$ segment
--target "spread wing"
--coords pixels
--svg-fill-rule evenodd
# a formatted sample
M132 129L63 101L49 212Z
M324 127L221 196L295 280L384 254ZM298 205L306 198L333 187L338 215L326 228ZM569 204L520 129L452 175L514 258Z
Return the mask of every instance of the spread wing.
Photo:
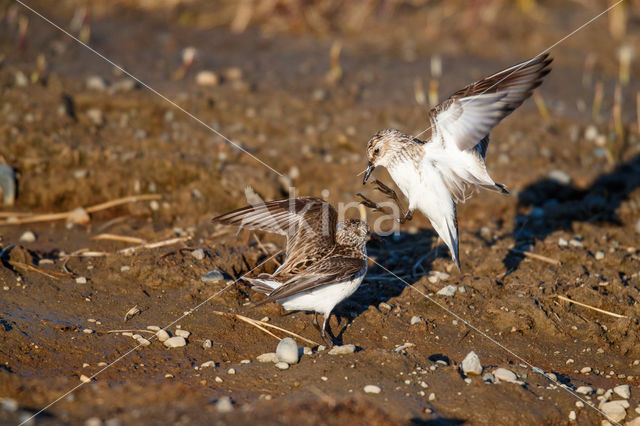
M338 215L335 209L327 202L321 199L313 197L297 197L244 207L214 218L213 221L248 229L276 233L287 237L286 262L294 266L299 263L297 259L310 257L306 255L321 252L324 256L335 244L335 235Z
M448 99L431 110L429 114L432 128L432 141L440 140L443 145L455 144L459 150L466 150L474 148L486 136L490 133L491 129L523 103L542 82L543 78L550 72L549 65L552 61L548 54L543 54L534 58L476 82L456 92ZM482 151L486 152L486 145Z
M295 275L275 290L269 294L269 296L258 304L259 305L291 296L323 285L341 281L353 278L359 273L363 273L367 265L366 260L357 258L347 258L339 256L333 256L320 261L308 268L302 273Z

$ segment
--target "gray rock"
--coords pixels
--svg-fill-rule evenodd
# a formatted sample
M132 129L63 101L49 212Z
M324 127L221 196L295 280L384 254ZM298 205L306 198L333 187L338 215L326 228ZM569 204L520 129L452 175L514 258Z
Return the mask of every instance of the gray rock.
M191 255L196 259L198 260L202 260L205 258L205 254L204 250L199 248L200 249L198 249L191 251Z
M630 397L630 389L629 385L621 385L614 387L613 391L618 395L623 398L625 399L629 399Z
M219 398L217 402L216 403L216 408L219 413L228 413L232 411L233 411L233 406L232 402L230 398L226 396Z
M328 353L328 354L333 355L344 355L354 353L356 349L355 345L351 344L347 344L347 345L338 346L334 346Z
M364 388L364 392L366 393L373 394L377 394L381 393L381 389L379 386L373 385L366 385Z
M413 325L417 324L422 322L422 318L419 316L413 316L410 321L410 324Z
M498 368L492 372L495 378L499 381L513 383L517 381L517 375L511 371L507 369L503 368Z
M173 336L175 337L171 337L163 342L164 345L169 348L173 348L182 347L186 345L186 341L184 337L178 336Z
M36 240L36 235L31 231L26 231L21 235L19 240L22 242L29 243L35 242Z
M463 372L466 376L475 375L480 375L483 368L477 355L474 351L470 351L467 355L462 362L460 367Z
M9 165L5 164L0 164L0 195L2 195L2 204L6 206L13 206L15 201L16 189L16 182L15 173L13 169Z
M570 185L572 180L570 176L565 172L561 170L552 170L548 175L549 179L550 179L562 185Z
M298 347L294 339L288 337L281 340L278 344L276 350L276 354L279 361L285 362L289 364L294 364L298 363L299 359L299 354Z
M208 283L216 283L221 281L225 279L224 278L223 274L218 271L214 270L211 270L201 277L201 281Z
M256 357L256 360L263 363L275 363L279 362L278 355L274 352L270 352L272 353L265 353L260 355Z
M457 290L457 287L453 285L447 285L438 291L437 294L443 296L448 296L450 297L454 296Z
M289 368L289 364L285 362L277 362L275 365L275 367L281 370L285 370Z

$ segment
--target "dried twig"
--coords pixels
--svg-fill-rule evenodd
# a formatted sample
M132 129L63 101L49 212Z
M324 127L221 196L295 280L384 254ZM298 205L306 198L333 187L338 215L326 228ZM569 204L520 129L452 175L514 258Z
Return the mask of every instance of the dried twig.
M102 233L91 238L91 240L102 240L117 241L138 244L144 244L148 242L141 238L136 237L132 237L119 235L106 233Z
M573 300L561 295L555 295L555 297L568 302L574 304L590 309L594 310L598 312L618 318L628 318L628 316L618 314L598 308Z
M9 264L20 269L33 271L41 274L53 279L58 280L59 276L66 277L73 276L69 274L64 274L59 272L49 271L45 272L45 271L32 265L20 262L14 261L8 261Z
M559 266L561 265L561 261L541 255L533 253L528 251L524 251L515 249L509 249L509 251L519 254L523 255L530 258L538 260L555 265Z
M170 239L151 243L143 244L122 249L116 252L122 254L130 254L134 253L137 249L150 249L157 248L182 242L187 241L191 237L178 237Z

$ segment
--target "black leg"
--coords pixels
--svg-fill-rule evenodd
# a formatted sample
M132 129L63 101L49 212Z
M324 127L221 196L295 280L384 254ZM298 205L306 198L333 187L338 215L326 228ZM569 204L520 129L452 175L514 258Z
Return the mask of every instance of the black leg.
M330 317L330 313L324 316L324 320L322 326L321 334L323 339L324 339L328 346L329 347L333 347L334 343L330 336L326 332L326 327L328 320Z
M375 211L381 211L384 213L388 213L388 211L383 207L371 200L366 197L362 194L357 192L356 196L362 198L362 201L359 203L364 205L369 208L373 209Z
M386 195L394 201L400 210L400 217L395 220L402 224L411 220L413 215L413 211L409 209L403 211L399 198L396 192L392 189L377 179L373 179L372 183L376 185L376 189Z

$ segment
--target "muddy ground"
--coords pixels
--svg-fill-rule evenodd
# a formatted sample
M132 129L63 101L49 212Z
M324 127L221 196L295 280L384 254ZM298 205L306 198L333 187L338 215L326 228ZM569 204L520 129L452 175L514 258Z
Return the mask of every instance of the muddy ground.
M244 322L214 313L233 313L263 319L319 343L321 339L306 312L283 314L278 305L251 306L262 298L240 283L226 286L276 252L283 242L276 237L237 231L209 223L213 216L247 203L246 186L266 200L284 197L291 182L302 195L323 196L334 204L351 201L362 188L358 174L365 166L364 145L376 130L393 126L416 135L426 127L426 106L420 104L419 85L428 94L432 56L441 56L440 98L467 83L537 54L605 8L607 2L398 2L365 3L368 7L339 7L339 2L308 2L306 11L292 1L240 20L234 2L91 2L86 20L78 1L28 3L209 125L274 169L267 168L152 92L131 83L126 76L17 3L3 1L0 31L0 159L18 172L16 205L1 207L0 228L0 423L16 425L46 407L32 422L46 424L287 424L568 424L573 410L579 424L598 424L604 417L586 404L600 405L597 394L583 395L584 408L568 390L584 386L605 390L627 383L632 389L624 423L640 416L640 302L640 147L636 116L639 64L632 61L630 82L620 87L622 133L612 118L620 46L637 47L640 33L638 2L625 3L627 12L606 16L553 49L553 70L540 90L548 115L532 99L495 129L487 162L493 178L512 189L509 197L483 191L459 207L462 268L457 271L424 218L418 215L397 235L369 245L371 268L360 290L337 310L330 327L341 342L358 346L355 353L335 356L299 339L314 351L283 372L255 357L275 350L277 339ZM92 213L87 224L66 224L64 220L16 225L8 213L54 213L141 193L158 195L158 200L130 203ZM517 373L519 383L484 383L480 376L467 383L458 366L471 349L477 353L487 373L500 366ZM144 347L117 330L130 330L151 339L150 325L190 331L186 347L168 349L156 340ZM93 239L104 232L154 242L183 237L177 244L118 252L137 243ZM206 69L221 77L216 86L199 86L195 76ZM182 51L195 46L197 58L181 77ZM203 282L200 276L215 268L226 277L217 283ZM601 111L593 115L594 88L602 83ZM614 316L562 301L560 295L618 315ZM435 294L446 285L460 286L453 297ZM78 257L83 248L109 256ZM333 67L329 51L343 46ZM380 394L364 393L366 384L380 387ZM124 322L125 315L134 305L141 311ZM555 376L555 382L533 370L534 366ZM546 260L524 257L523 250L544 256ZM35 241L20 241L26 231L35 233ZM593 71L584 72L585 62L594 62ZM257 270L276 267L272 260ZM234 409L224 411L227 396Z

